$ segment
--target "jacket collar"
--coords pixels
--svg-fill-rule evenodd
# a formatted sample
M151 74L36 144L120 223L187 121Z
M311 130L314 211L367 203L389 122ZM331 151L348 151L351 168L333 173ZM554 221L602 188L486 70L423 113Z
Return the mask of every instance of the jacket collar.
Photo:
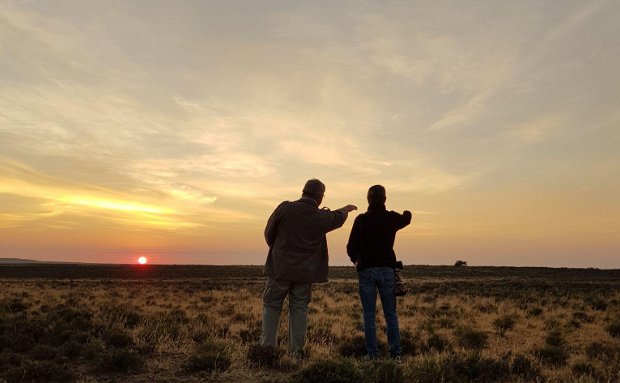
M307 197L303 197L297 201L301 202L306 203L311 205L317 208L318 208L318 206L317 202L313 199Z
M368 206L368 211L371 212L375 212L386 211L386 209L385 204L372 204Z

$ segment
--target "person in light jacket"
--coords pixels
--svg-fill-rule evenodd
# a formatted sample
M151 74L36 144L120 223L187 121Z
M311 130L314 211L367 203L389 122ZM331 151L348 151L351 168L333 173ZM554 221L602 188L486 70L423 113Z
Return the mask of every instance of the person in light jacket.
M292 202L283 201L270 216L265 229L265 237L269 250L265 266L265 274L269 277L263 295L263 315L261 345L275 347L278 326L284 299L289 295L289 353L294 356L303 356L305 337L307 326L307 310L311 297L312 283L327 282L328 272L328 252L326 233L341 227L347 219L349 212L358 209L352 204L331 212L328 208L319 209L325 193L325 185L317 179L310 179L304 186L301 199Z

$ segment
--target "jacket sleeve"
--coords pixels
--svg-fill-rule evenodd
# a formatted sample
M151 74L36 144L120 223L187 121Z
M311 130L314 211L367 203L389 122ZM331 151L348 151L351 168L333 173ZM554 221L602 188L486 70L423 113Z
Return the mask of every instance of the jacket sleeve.
M340 209L332 211L326 210L322 210L323 214L324 232L326 233L341 227L344 223L348 217L348 213L346 210Z
M264 234L266 242L271 249L275 241L279 222L280 220L280 215L284 202L282 202L274 211L269 218L265 228Z
M358 261L361 251L361 243L360 222L361 216L357 216L355 220L350 234L348 242L346 247L348 256L354 264Z
M407 226L411 223L412 218L412 214L410 211L406 210L401 214L394 212L395 222L396 231L397 230L399 230Z

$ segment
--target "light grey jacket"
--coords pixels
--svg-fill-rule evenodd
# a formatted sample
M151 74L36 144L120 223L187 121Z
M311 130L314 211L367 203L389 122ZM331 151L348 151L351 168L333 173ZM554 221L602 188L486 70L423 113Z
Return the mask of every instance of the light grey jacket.
M268 220L265 230L265 238L269 247L269 251L265 267L265 274L276 279L300 283L327 282L328 272L328 251L326 237L326 233L342 226L346 220L348 215L347 211L341 209L333 211L318 208L316 202L311 199L303 197L299 200L293 202L287 201L283 202L277 207Z

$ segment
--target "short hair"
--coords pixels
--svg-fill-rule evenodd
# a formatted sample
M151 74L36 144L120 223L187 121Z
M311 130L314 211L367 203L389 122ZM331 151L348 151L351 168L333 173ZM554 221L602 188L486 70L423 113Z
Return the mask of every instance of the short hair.
M324 195L326 188L325 186L320 180L316 179L309 179L305 184L302 193L304 195L310 195L315 197L319 197Z
M381 185L374 185L369 188L367 195L367 198L370 203L376 202L377 203L384 203L386 199L386 189Z

